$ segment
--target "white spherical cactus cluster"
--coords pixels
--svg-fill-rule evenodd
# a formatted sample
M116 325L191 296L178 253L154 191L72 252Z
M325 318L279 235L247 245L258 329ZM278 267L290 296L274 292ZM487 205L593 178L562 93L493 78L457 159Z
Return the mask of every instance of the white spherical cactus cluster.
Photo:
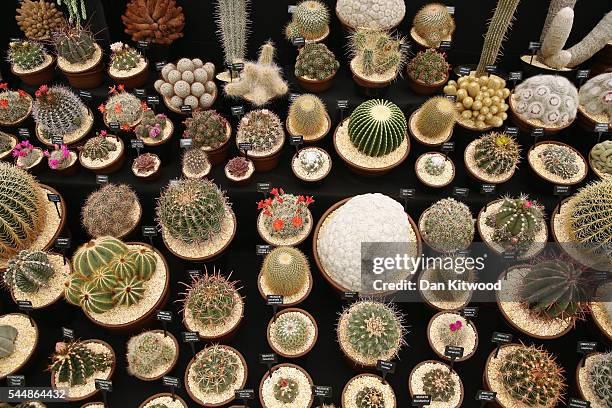
M338 208L320 230L317 243L317 253L324 271L338 284L347 290L356 291L361 291L361 244L370 242L389 243L415 242L414 232L402 205L393 199L383 194L376 193L355 196ZM410 245L406 244L406 253L410 253ZM410 271L404 271L407 275Z
M336 6L336 11L340 19L353 28L370 28L387 30L396 26L403 20L406 10L404 0L338 0Z
M612 72L608 73L603 73L592 78L583 85L579 91L579 102L587 113L595 115L603 114L608 116L608 119L612 119Z
M167 64L162 68L161 73L162 78L156 81L154 85L155 89L167 100L172 107L179 109L183 105L189 105L193 109L198 108L207 109L212 106L217 89L214 79L215 72L215 68L214 64L210 62L204 63L198 58L192 59L182 58L175 64L171 63Z
M540 120L545 126L554 127L562 127L572 122L576 116L578 104L578 92L575 86L567 79L561 76L549 75L538 75L528 79L516 87L513 97L514 109L517 114L525 120L529 121Z

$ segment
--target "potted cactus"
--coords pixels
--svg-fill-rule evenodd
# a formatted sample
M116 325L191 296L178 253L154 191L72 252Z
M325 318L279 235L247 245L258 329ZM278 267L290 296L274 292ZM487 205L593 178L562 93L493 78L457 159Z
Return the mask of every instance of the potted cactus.
M266 109L262 109L249 112L240 120L236 137L236 143L239 149L246 150L246 156L253 161L256 171L261 172L269 171L275 168L278 164L285 140L285 135L280 118L273 112ZM243 147L248 145L248 149Z
M70 88L60 85L47 86L43 84L35 93L36 99L34 103L32 112L36 125L35 129L37 138L43 143L48 146L53 146L54 142L53 137L61 137L63 144L70 145L78 142L88 135L93 126L94 119L90 110Z
M139 52L127 44L120 42L116 42L110 45L111 54L110 59L110 64L108 70L109 76L116 82L124 85L129 88L136 88L145 85L148 79L148 60Z
M490 132L469 143L464 152L464 160L465 166L471 176L481 182L495 184L503 183L511 179L514 174L520 159L520 146L514 137L510 136L503 132Z
M137 138L142 141L147 146L158 146L164 144L172 137L174 129L173 122L162 113L157 114L152 110L147 107L143 106L143 115L139 124L134 128L134 132Z
M301 367L293 364L286 363L276 365L270 369L270 373L266 373L262 379L259 386L259 400L263 408L273 408L285 406L290 406L293 408L308 408L312 405L314 398L312 377Z
M333 80L339 68L339 64L333 52L327 48L326 44L308 43L300 50L295 63L294 74L300 86L309 92L318 93L328 90L332 85Z
M95 402L90 402L83 405L79 408L105 408L104 406L104 402L103 402L93 401Z
M39 86L51 82L55 74L55 58L48 53L43 45L36 41L31 41L25 40L23 41L13 41L9 43L8 58L11 65L11 72L22 80L26 84L32 86Z
M448 80L450 67L446 60L445 54L436 51L432 49L427 49L420 52L408 62L406 69L408 76L408 84L411 90L418 94L429 95L436 93Z
M608 301L609 297L612 292L612 284L608 283L603 283L598 286L595 293L595 297L589 304L592 318L598 331L601 332L602 336L612 342L612 308Z
M0 131L0 160L4 160L12 156L12 152L18 143L18 139L14 135Z
M163 96L164 103L171 111L185 115L197 109L211 109L217 97L218 93L216 85L214 81L215 67L211 62L203 63L199 58L193 59L183 58L174 63L165 64L161 71L161 78L154 83L155 90Z
M445 198L436 202L424 211L421 216L418 224L423 241L433 250L442 253L454 253L468 248L472 243L474 236L474 220L471 212L468 206L452 198Z
M472 290L468 288L449 288L448 281L458 280L469 283L477 282L477 278L474 266L468 265L468 261L464 255L455 254L453 255L446 255L446 259L451 259L449 263L438 264L423 268L418 278L421 281L432 283L427 287L419 287L419 292L425 304L433 310L442 311L449 311L460 310L469 304L472 296ZM439 289L438 284L444 284L444 289Z
M95 379L109 380L114 372L116 364L116 357L111 345L101 340L94 339L80 341L58 342L55 346L55 351L51 357L51 363L49 367L51 374L51 386L56 389L63 388L67 390L66 401L80 401L90 398L99 392L95 385Z
M458 119L458 115L454 103L450 100L442 96L435 96L430 98L419 108L412 113L408 122L408 128L412 136L420 143L426 146L439 146L451 139L453 133L454 126Z
M185 129L183 133L183 138L191 139L193 147L204 148L212 165L224 162L227 156L229 147L228 143L231 137L232 130L229 122L222 116L214 110L197 110L192 113L191 117L184 121Z
M33 319L24 314L18 313L8 313L10 314L0 315L0 344L3 344L0 348L0 378L4 378L7 376L20 371L28 362L34 353L38 345L39 335L39 330Z
M33 146L28 140L24 140L16 145L13 149L12 154L14 157L16 166L33 173L40 169L44 158L44 154L42 149Z
M359 408L373 406L384 408L396 408L397 404L396 397L393 389L390 384L379 376L372 374L359 374L348 381L343 389L341 397L342 407L347 408Z
M429 322L427 328L427 337L429 345L439 358L446 360L451 360L445 353L446 347L450 346L463 348L463 356L452 361L458 362L465 361L472 357L476 352L478 345L478 333L474 323L461 316L460 312L446 311L441 311L432 317Z
M81 166L98 174L109 174L117 170L122 166L124 159L124 145L122 140L114 135L110 135L104 130L102 130L93 137L87 140L84 145L79 147L79 161Z
M138 408L189 408L186 402L179 396L174 394L168 393L159 393L151 396L141 403ZM104 408L103 406L98 408Z
M31 113L33 104L32 97L24 91L20 89L16 91L9 90L7 83L0 83L0 125L5 126L17 126L23 122Z
M377 28L391 30L398 26L404 18L406 11L406 3L402 0L340 0L336 2L336 14L343 28L349 31L353 31L360 27Z
M235 391L243 388L247 381L248 369L243 356L234 348L224 345L213 345L203 349L191 359L185 372L184 382L186 391L195 402L205 407L211 407L224 406L235 399Z
M124 131L128 131L138 125L142 119L144 114L144 103L139 100L135 95L125 91L125 86L121 83L120 85L111 87L109 93L110 95L106 102L98 107L99 110L103 115L104 122L108 128L115 126Z
M30 0L21 3L17 9L17 14L15 18L19 27L28 39L32 40L43 41L50 40L53 33L59 30L65 26L67 22L62 12L54 2L42 1L34 1Z
M588 165L586 160L578 150L564 143L555 141L543 141L536 144L530 148L527 154L527 160L532 170L541 178L545 181L557 185L574 185L580 183L585 179L588 172Z
M580 87L578 94L579 99L578 112L578 122L586 131L592 131L596 123L608 123L610 131L612 120L612 109L610 106L610 96L609 92L612 88L612 73L608 72L590 78L585 84Z
M89 195L84 204L81 211L81 218L82 224L89 236L93 237L112 236L116 238L122 238L128 235L133 231L140 221L142 209L137 196L131 187L125 184L117 184L107 183Z
M188 330L197 332L201 338L208 341L217 340L226 340L232 337L237 331L243 318L244 308L244 301L238 291L237 282L230 280L217 271L210 273L206 271L200 277L193 276L190 284L184 284L186 290L181 293L183 306L183 323Z
M185 150L182 156L181 163L182 173L185 178L202 178L207 176L211 170L212 166L208 158L208 155L206 151L203 147L193 147Z
M58 146L57 143L52 151L46 150L44 152L45 157L47 157L48 166L58 174L64 176L70 176L75 174L79 167L78 154L74 151L69 150L67 146L63 144Z
M57 57L57 65L67 78L71 86L78 89L86 89L98 87L104 81L104 70L103 55L101 47L96 43L93 35L88 29L78 26L66 26L53 35L53 43Z
M434 188L442 188L451 183L455 175L455 166L452 160L451 160L446 156L436 152L426 152L417 158L415 165L415 172L417 179L427 187Z
M379 176L387 173L399 165L407 158L410 148L410 142L407 136L407 120L399 107L390 101L381 99L372 99L362 103L351 113L350 117L339 124L334 133L334 147L341 159L348 165L349 169L359 175L372 176Z
M325 178L331 172L332 162L331 156L323 149L318 147L308 147L299 150L293 157L291 163L291 168L293 173L299 180L310 183L314 183L319 182Z
M291 194L286 194L282 188L273 188L271 191L271 197L259 201L257 207L260 211L257 221L257 227L260 237L269 244L274 245L297 245L305 240L312 230L313 224L313 220L312 215L308 207L315 200L310 196L298 196Z
M312 94L305 94L299 96L291 102L286 122L287 132L292 136L302 136L305 142L314 142L323 138L329 131L331 127L331 120L325 106L320 98Z
M310 352L316 343L318 336L318 328L315 320L309 313L304 310L296 308L287 308L278 313L269 323L267 329L267 337L268 343L274 352L286 358L298 358L303 356Z
M612 160L609 159L612 157L612 141L606 140L593 146L589 153L588 160L590 167L597 176L602 179L612 177Z
M452 36L455 30L455 22L446 5L441 3L428 3L420 8L414 16L410 33L413 40L419 45L428 49L435 48L439 48L442 41L452 41Z
M285 28L285 38L290 41L297 37L302 37L308 43L317 43L325 40L329 34L329 12L325 4L317 0L302 0L295 8L292 14L292 19Z
M576 382L579 393L582 399L591 402L591 407L596 408L604 408L610 405L612 401L612 396L610 393L609 388L612 366L612 352L600 353L590 353L583 358L576 368Z
M418 364L412 369L408 380L409 392L412 398L416 395L427 395L431 397L432 406L443 408L458 408L462 405L464 394L464 390L462 381L456 371L446 364L435 360L427 360Z
M133 160L132 167L132 173L142 181L152 181L158 179L161 174L161 161L159 157L155 154L151 153L145 153L138 156Z
M293 306L299 304L307 298L312 288L313 281L308 260L304 254L299 250L293 247L285 246L280 246L273 249L270 253L265 256L257 281L259 292L265 300L270 295L279 295L283 297L283 306Z
M246 185L250 182L251 178L255 171L254 163L249 159L242 156L231 158L225 166L224 169L225 176L231 181L238 185L242 186Z
M152 330L141 333L130 338L127 343L127 350L126 354L127 362L127 372L140 380L147 381L153 381L159 379L170 372L178 362L179 346L177 339L168 331L158 330Z

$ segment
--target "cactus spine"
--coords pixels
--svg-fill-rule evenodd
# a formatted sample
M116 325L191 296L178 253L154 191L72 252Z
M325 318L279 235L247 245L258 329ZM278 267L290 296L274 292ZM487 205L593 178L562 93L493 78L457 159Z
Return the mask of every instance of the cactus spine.
M218 29L218 34L221 40L224 53L225 64L230 64L245 60L246 52L246 43L248 32L248 27L250 23L248 16L248 7L250 2L247 0L216 0L215 18Z
M222 346L216 345L205 349L201 354L197 356L192 366L193 374L200 391L206 394L221 394L231 389L238 380L238 376L242 366L239 358L231 351Z
M238 305L239 294L236 288L236 283L230 281L217 272L207 273L192 281L191 285L186 285L187 289L182 300L185 310L188 311L197 322L206 328L213 328L223 326L229 321Z
M435 368L425 373L422 379L424 394L432 396L432 401L447 402L456 394L456 383L452 376L452 371L445 370L440 368Z
M434 48L438 48L444 39L452 35L455 29L455 23L453 18L444 4L436 3L431 3L423 6L415 15L413 21L413 28L418 35L425 40L428 47Z
M309 94L304 94L295 99L291 104L289 108L289 116L293 130L306 139L317 135L321 130L326 128L327 122L326 109L321 99L315 95Z
M163 341L163 336L153 332L145 332L131 338L128 342L126 355L128 363L127 369L130 374L145 377L150 377L152 372L160 368L170 365L175 355L176 351L170 346Z
M606 115L608 118L608 123L612 118L612 104L610 101L610 91L612 88L612 72L608 72L596 76L588 80L579 90L579 103L583 106L585 111L592 115Z
M40 43L33 41L19 41L17 42L11 42L9 45L8 57L11 64L22 70L33 70L42 65L45 61L46 53L44 46Z
M122 255L128 251L127 246L118 239L110 237L101 237L92 240L78 248L72 259L73 268L76 273L88 278L98 269L109 264L114 258Z
M259 153L264 153L270 151L279 146L284 141L284 135L283 126L279 118L275 113L265 109L251 111L241 119L236 137L238 142L246 142L251 143L252 151Z
M299 77L304 77L321 81L325 80L335 74L339 67L339 63L333 52L329 50L325 44L317 43L307 43L300 51L296 59L295 68L295 75Z
M104 134L99 134L87 140L83 147L81 148L81 152L82 156L91 160L94 161L98 160L103 161L108 160L111 152L116 151L118 148L116 144L111 141L111 137Z
M135 125L143 117L143 107L141 101L134 95L130 93L122 91L123 92L116 92L109 97L104 106L104 110L105 118L108 123L117 123L123 127Z
M348 125L348 135L353 145L361 152L369 156L375 157L387 155L397 149L403 141L406 136L407 123L404 115L400 108L390 101L379 99L374 99L362 103L351 114Z
M300 292L304 286L308 284L310 271L307 258L302 252L295 248L291 247L276 247L270 253L266 255L262 268L262 277L270 289L276 294L286 296L291 296Z
M182 168L183 174L187 174L191 177L192 176L201 176L210 169L211 165L208 159L208 156L205 149L200 147L201 148L191 148L184 151L182 158Z
M393 36L387 32L382 30L360 28L351 36L349 44L354 60L359 63L359 69L364 75L368 77L376 75L386 75L390 73L397 73L400 69L404 61L405 56L400 47L404 40Z
M116 184L108 183L89 195L82 209L81 219L84 227L90 236L97 237L108 235L118 237L124 234L133 227L133 221L130 216L138 206L138 199L135 193L128 185L122 184Z
M385 402L384 393L380 389L373 387L368 387L363 388L359 390L355 398L355 405L359 408L384 408L386 404Z
M136 67L143 59L142 55L137 51L133 48L128 45L121 42L117 42L110 45L112 53L111 58L111 66L115 69L121 71L128 71Z
M41 251L33 251L21 250L16 258L9 260L4 276L4 282L12 289L18 289L23 292L28 293L36 292L42 287L44 287L55 272L46 253Z
M67 27L55 34L53 41L58 56L73 64L83 64L90 60L93 56L96 50L96 44L92 34L86 29L79 27Z
M436 202L426 210L422 219L422 231L423 237L433 249L446 253L450 253L467 248L471 244L474 234L474 221L470 209L464 204L451 198L447 198Z
M432 49L427 49L418 53L407 65L407 74L415 81L423 83L427 85L441 85L446 78L448 71L450 67L445 58L445 55Z
M520 160L520 147L514 138L503 133L491 132L480 137L475 144L474 151L474 159L478 167L486 173L490 175L502 175L514 170Z
M414 123L419 133L428 138L435 139L442 137L450 132L458 118L458 114L452 101L445 97L440 96L436 96L427 100L418 111L418 115Z
M66 343L60 342L56 344L55 352L52 357L52 362L50 366L51 372L56 375L59 383L68 383L70 387L86 384L95 373L107 370L112 364L112 354L104 352L102 353L97 353L88 348L86 344L79 342L72 342Z
M426 173L432 176L437 176L441 175L444 171L446 167L446 158L438 154L433 155L429 155L425 160L425 169Z

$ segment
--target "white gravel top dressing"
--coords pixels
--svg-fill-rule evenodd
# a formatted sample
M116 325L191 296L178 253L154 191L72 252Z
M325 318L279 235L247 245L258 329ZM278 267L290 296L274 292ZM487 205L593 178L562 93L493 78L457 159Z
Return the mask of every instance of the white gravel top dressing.
M387 383L383 384L382 379L377 376L369 374L365 374L354 377L350 380L345 387L342 396L342 408L357 408L356 401L357 394L365 387L372 387L381 391L384 398L384 408L394 408L396 405L396 398L392 387Z
M16 287L12 289L12 295L15 300L29 300L35 309L41 308L50 305L63 296L64 290L64 283L69 275L71 270L70 265L70 261L68 258L65 265L62 255L48 254L49 261L55 272L48 282L46 286L40 288L37 292L31 293L22 292L19 288Z
M520 292L523 285L523 279L529 273L529 268L515 268L509 270L506 274L506 279L501 279L501 291L499 294L499 306L506 315L509 320L521 329L531 335L546 337L550 337L558 335L562 333L575 322L571 319L546 319L528 309L525 305L518 301L505 300L508 299L520 299Z
M138 335L133 337L128 341L127 345L127 349L128 353L132 353L135 347L135 339L145 334L150 334L160 339L163 344L173 349L175 357L178 351L176 345L176 341L172 334L168 332L168 336L164 336L164 332L160 330L158 331L150 331L144 332ZM170 369L174 362L174 358L163 365L158 366L147 374L144 378L154 378L160 376L164 374Z
M300 150L300 152L311 150L316 150L322 153L323 161L324 163L321 168L314 172L307 172L302 165L299 159L297 154L293 156L291 163L292 170L297 176L303 179L310 181L317 181L324 178L329 172L332 166L332 162L331 158L328 153L324 150L320 148L316 147L309 147Z
M148 63L145 59L141 57L136 66L130 69L126 70L121 70L117 69L110 65L109 70L110 75L117 78L128 78L138 74L146 68Z
M291 366L281 366L274 370L271 375L264 380L261 391L261 396L263 400L263 405L267 408L309 408L313 397L311 380L300 370ZM275 399L274 394L274 386L281 378L292 379L298 384L298 394L293 402L289 403L284 403Z
M315 340L316 328L315 324L310 318L310 317L303 313L295 311L283 313L277 316L276 320L272 320L268 330L268 336L271 342L274 343L274 347L285 355L297 355L306 352L313 344ZM272 335L275 331L279 323L285 318L297 317L306 322L308 334L307 339L302 348L295 350L287 350L280 346L278 343L274 342L274 336Z
M112 326L121 325L133 322L144 316L152 310L163 295L166 288L166 282L169 271L166 268L165 262L157 251L154 251L157 261L155 271L149 280L144 282L144 288L145 290L143 299L131 306L119 305L104 313L90 313L86 312L93 320L99 323ZM144 247L140 245L128 245L128 248L137 250L149 247Z
M283 305L290 305L299 303L304 300L309 293L311 289L312 285L312 275L309 270L307 276L307 280L297 293L290 296L283 296ZM258 278L258 285L261 289L262 294L263 296L272 295L276 295L267 282L264 278L262 273L260 271Z
M463 335L463 341L456 345L464 348L464 358L469 356L475 349L477 345L477 332L473 326L466 319L459 315L454 313L443 313L434 318L433 319L430 326L429 334L432 345L436 352L440 355L444 355L445 347L452 344L446 344L441 337L441 331L446 330L450 331L450 324L461 320L462 326L460 330L465 332Z
M468 303L471 297L471 291L463 291L460 300L454 301L450 301L440 300L435 298L435 291L427 290L419 290L419 291L424 298L433 306L438 309L451 311L460 309ZM433 269L428 269L423 271L420 279L426 281L430 281L433 279L432 275Z
M377 157L369 156L359 151L353 144L350 139L348 132L348 126L350 119L347 119L338 127L334 136L337 150L340 156L347 161L355 165L371 169L380 169L395 165L404 160L409 147L407 134L403 139L398 148L386 155Z
M453 126L446 132L435 137L430 138L422 134L418 129L416 125L416 121L417 121L421 111L417 109L410 118L409 123L410 130L414 138L418 141L426 145L440 145L447 141L450 137L453 131Z
M610 117L606 114L604 113L594 114L586 111L584 105L580 104L578 106L578 111L580 112L585 116L597 123L606 123L610 124L612 121Z
M140 141L141 139L145 145L152 146L160 145L171 137L172 137L174 129L173 123L168 119L166 118L165 124L160 138L153 139L149 137L139 137Z
M235 390L240 389L245 379L245 367L243 366L241 370L238 370L236 382L226 391L220 394L208 394L201 391L195 378L192 367L189 367L189 370L187 374L187 383L186 385L194 396L199 400L207 404L218 404L225 403L234 399L235 395ZM235 353L230 349L224 348L226 351L233 353L242 365L242 361L239 355ZM203 353L201 352L196 355L196 359Z
M230 317L224 325L207 327L203 325L198 321L194 319L193 315L188 308L184 308L184 325L191 331L196 331L201 337L210 338L223 336L233 330L243 317L244 309L244 301L236 291L235 295L236 307L234 308Z
M294 246L308 237L313 227L313 219L311 211L307 208L305 208L304 227L299 231L298 235L292 237L282 238L271 235L265 225L265 220L267 216L260 212L257 219L257 230L261 237L267 242L269 242L276 246Z
M370 82L383 83L392 81L396 78L398 74L398 70L390 70L382 74L374 74L369 76L364 73L361 68L363 59L360 55L351 60L350 65L352 72L362 79Z
M157 404L164 404L168 408L187 408L187 405L183 404L178 398L173 400L171 396L161 396L156 398L145 404L143 408L149 408L154 406Z
M80 159L83 165L88 168L92 169L96 169L103 168L113 163L120 158L123 153L124 147L122 142L118 138L107 136L106 139L111 142L117 147L115 151L110 151L107 160L93 160L84 156L80 153Z
M12 66L14 73L18 75L23 74L29 74L37 72L42 70L51 65L53 61L53 57L49 54L45 53L43 61L40 65L30 69L23 69L14 64Z
M7 314L0 317L0 325L6 325L14 327L18 332L15 341L16 346L14 352L8 356L0 359L0 379L12 374L30 358L34 351L38 337L38 331L37 327L32 325L29 318L24 314Z
M426 48L429 48L429 46L425 40L418 33L415 29L416 28L412 27L410 33L410 34L415 41L420 45ZM441 41L451 41L453 36L449 34L442 38Z
M89 110L84 104L81 108L81 116L83 119L80 126L72 132L67 134L63 135L64 144L71 144L76 142L80 140L85 137L93 125L94 119L93 115L90 109ZM38 125L35 126L35 130L40 139L47 145L52 145L51 139L44 139L42 136L42 126ZM50 129L51 133L54 132Z
M591 302L590 305L593 318L604 332L609 339L612 339L612 303L608 302ZM600 286L597 290L597 296L603 296L607 293L612 293L612 283L608 283Z
M438 153L429 152L424 154L418 158L415 164L417 175L417 177L426 183L434 187L446 185L452 181L455 175L455 167L453 162L449 159L445 160L445 166L443 171L440 175L434 176L427 173L425 164L428 157L437 156L444 157Z
M531 166L540 176L553 183L560 184L574 184L580 182L584 177L588 171L588 166L585 160L573 149L571 149L577 159L577 163L579 170L574 176L568 179L564 179L550 172L545 168L544 164L539 155L547 146L556 145L552 144L543 143L536 146L528 152L528 160Z
M515 168L508 172L497 175L492 175L487 173L482 169L478 166L474 156L476 148L476 144L479 140L475 140L470 142L466 148L464 154L464 160L465 164L472 173L478 178L486 182L496 184L505 182L511 179L515 172Z
M596 354L591 354L586 356L586 360L584 366L578 365L577 378L578 384L586 400L590 402L590 408L608 408L608 406L599 399L596 394L594 389L592 388L594 384L589 380L589 372L603 360L603 354L598 353Z
M58 373L55 374L55 388L67 388L67 397L71 399L79 399L93 394L97 392L95 385L95 379L109 380L111 374L112 366L105 370L96 372L86 380L88 381L84 384L70 387L69 383L62 383L58 381ZM86 347L95 353L100 353L104 352L113 354L113 350L100 343L94 342L84 342Z
M69 73L78 73L86 71L93 68L101 61L103 55L102 50L98 44L94 42L95 51L91 58L83 63L72 63L65 59L64 57L60 56L57 57L58 61L58 65L62 71Z
M26 167L23 162L23 157L18 157L16 160L16 165L26 170L36 167L44 158L44 155L42 149L35 147L30 154L37 158L36 159L29 167Z
M424 375L435 369L441 369L449 372L449 366L445 364L430 362L425 362L414 369L410 376L410 386L412 395L425 394L423 380ZM459 407L462 395L461 379L454 370L450 371L451 377L455 382L455 392L450 400L446 402L438 401L434 401L427 407L434 408L454 408Z

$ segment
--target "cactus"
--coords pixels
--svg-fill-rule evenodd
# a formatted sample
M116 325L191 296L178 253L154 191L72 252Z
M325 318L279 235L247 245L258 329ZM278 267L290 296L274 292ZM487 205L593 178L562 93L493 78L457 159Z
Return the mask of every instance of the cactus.
M0 325L0 359L10 356L15 350L16 343L16 339L18 334L18 330L12 326L8 325Z
M214 110L209 110L201 111L197 110L192 113L192 116L184 121L185 129L183 137L192 139L193 147L203 147L211 149L215 149L224 143L228 138L226 131L227 129L227 120Z
M86 384L96 373L106 371L113 363L113 358L111 354L106 352L98 353L89 349L85 343L72 341L67 343L59 342L56 344L55 351L51 358L52 362L49 368L52 373L56 376L58 383L68 383L70 387Z
M296 59L295 68L295 76L302 77L322 81L327 79L337 72L339 67L339 63L334 54L325 44L317 43L307 43L300 51Z
M436 96L429 99L419 108L417 117L414 124L419 133L425 137L431 139L437 139L445 135L449 134L458 118L454 104L447 98L440 96Z
M185 24L185 17L182 11L182 7L176 5L176 0L130 0L127 5L125 13L121 16L125 29L125 33L131 36L133 42L143 41L148 41L156 44L169 45L179 38L184 37L182 31Z
M137 278L145 280L149 280L156 270L157 266L157 257L155 253L152 249L142 247L144 248L130 250L125 257L134 262L135 266L135 271Z
M325 4L316 0L304 0L297 5L292 15L292 20L287 26L285 30L285 36L289 41L296 37L300 36L309 41L317 40L327 33L329 29L329 12Z
M457 385L452 376L452 371L444 370L440 368L434 368L424 374L423 378L422 378L424 394L431 396L433 402L447 402L451 400L456 393L456 389Z
M28 39L37 40L50 40L53 33L61 30L66 25L66 21L61 11L59 11L54 3L43 0L23 0L17 10L16 20L18 25Z
M81 20L85 20L87 17L86 9L84 0L57 0L58 6L64 4L68 11L69 17L69 22L77 26L81 26Z
M539 120L546 126L553 127L561 127L569 124L575 119L578 105L578 92L575 86L567 79L561 76L547 75L537 75L527 79L517 86L513 96L514 110L517 115L524 120L528 121Z
M229 160L225 167L226 171L233 177L237 178L241 178L246 176L251 166L250 162L247 158L240 156L241 157L236 157Z
M520 147L515 138L504 133L495 132L491 132L482 136L475 142L473 159L475 160L477 167L487 174L496 176L503 175L515 170L520 160Z
M282 349L292 353L296 353L304 349L307 344L309 336L309 331L308 327L309 323L308 318L303 314L295 312L290 313L284 313L278 316L274 324L274 329L270 335L274 343L279 345Z
M579 159L572 149L567 146L552 144L548 144L538 155L539 159L541 160L546 171L565 180L570 179L578 174L580 170L578 163Z
M263 218L263 227L268 235L282 240L299 236L312 221L309 215L307 208L313 201L312 197L298 196L290 194L285 194L282 188L279 189L275 188L271 191L272 197L258 202L258 209L262 210Z
M42 251L31 251L23 250L14 258L9 260L7 267L3 277L6 285L13 290L18 289L23 292L28 293L32 293L36 292L42 287L46 286L49 280L55 273L54 267L50 264L49 259L46 253Z
M128 252L128 248L124 243L117 239L109 236L103 236L91 240L87 243L79 247L75 252L72 259L74 273L82 276L88 278L98 269L107 265L115 258L123 255Z
M72 151L69 150L67 146L62 144L63 145L54 145L54 150L50 152L47 150L44 151L44 155L48 158L48 164L51 169L56 170L63 170L69 167L73 163L72 158Z
M238 376L242 366L239 358L231 351L221 346L216 345L205 349L197 356L191 368L193 371L193 377L200 391L206 394L211 394L215 395L222 394L232 389L232 388L238 380Z
M82 224L89 235L93 237L110 236L118 237L124 234L133 227L133 220L130 216L138 205L138 199L131 187L125 184L116 184L108 183L99 188L98 190L89 195L83 207L81 216Z
M612 353L609 352L604 354L589 357L594 360L592 365L588 373L588 386L596 397L599 405L606 407L612 406Z
M443 155L435 154L434 155L430 155L425 159L425 163L424 167L427 174L431 176L440 176L444 171L446 167L446 159Z
M50 87L43 85L35 92L36 99L33 104L32 114L36 123L40 128L42 135L47 139L51 139L52 136L65 136L79 129L85 120L85 115L86 107L80 99L73 91L66 87L61 85L55 85Z
M432 248L438 251L450 253L467 248L472 243L474 235L474 221L470 209L464 204L451 198L446 198L436 202L426 210L422 219L422 231L423 237Z
M208 159L208 156L205 149L201 147L197 148L192 148L185 150L182 156L182 171L184 175L186 173L192 175L202 175L210 169L211 165Z
M245 142L251 143L251 150L257 153L264 153L272 150L282 143L284 136L283 126L278 116L274 113L266 109L252 111L248 113L241 119L236 137L238 143Z
M29 114L31 103L31 99L25 91L21 90L13 91L8 89L8 85L5 83L0 83L0 124L4 125L4 126L13 124L24 119Z
M136 50L127 44L121 42L117 42L110 45L111 51L111 62L110 60L111 67L119 71L128 71L138 66L139 63L144 59L142 55Z
M325 164L326 160L323 153L317 149L303 149L298 152L297 158L303 170L310 174L315 173L322 169Z
M407 72L411 79L417 82L423 83L430 86L440 84L446 79L448 71L450 67L445 58L445 54L436 51L432 49L427 49L424 51L420 51L407 65Z
M565 385L563 375L563 370L556 362L553 356L541 348L520 345L502 357L499 369L500 379L505 390L512 399L527 406L555 406L561 400Z
M373 99L362 103L351 114L348 125L348 135L353 145L361 152L366 155L373 157L377 157L386 155L396 150L401 144L405 138L407 126L405 116L399 107L390 101L379 99Z
M579 102L587 113L593 115L606 115L608 118L608 123L612 118L612 97L610 91L612 88L612 72L608 72L596 76L588 80L579 90Z
M146 153L139 155L134 161L132 167L136 175L147 175L154 172L159 166L160 160L158 156L152 153Z
M107 268L110 273L115 276L119 279L127 279L136 276L136 264L134 259L130 256L128 251L128 253L121 254L114 257L103 269Z
M518 253L522 253L530 248L534 241L536 236L542 228L544 217L544 209L537 201L529 200L526 195L522 195L517 198L504 197L498 210L490 214L485 221L486 225L494 229L492 240L503 247L506 250L513 250Z
M105 119L107 123L117 123L125 130L139 122L143 115L143 106L140 100L133 94L123 91L116 91L113 86L111 89L111 95L104 104L99 107L100 111L105 115Z
M156 115L153 110L145 109L143 115L142 119L140 122L134 129L135 134L141 139L148 138L154 141L158 141L163 138L166 127L169 126L167 116L161 113Z
M102 288L99 285L99 280L92 280L82 285L78 303L85 312L92 313L102 314L112 309L115 305L115 301L113 298L112 292ZM96 274L92 274L92 278Z
M4 154L10 151L12 151L15 146L16 139L11 135L2 131L0 131L0 154Z
M85 278L78 274L72 274L64 283L64 296L67 302L71 304L76 306L80 306L81 295L83 287L86 282ZM96 276L100 275L100 273L95 273ZM98 284L101 282L97 279ZM110 284L108 288L110 291ZM92 273L92 278L94 277Z
M351 35L349 45L351 52L354 61L359 63L358 67L360 72L367 77L378 75L386 75L399 72L405 58L405 56L400 47L404 40L400 37L395 37L385 31L370 29L360 28Z
M190 312L194 319L200 324L206 328L213 328L225 325L230 319L234 311L238 304L238 292L236 286L236 282L230 281L217 272L206 273L192 281L191 285L186 285L187 289L182 300L185 310Z
M55 33L53 37L53 43L58 57L65 59L68 63L77 64L83 64L92 59L96 51L96 42L91 32L84 28L78 27L70 27L68 26L60 31Z
M359 390L356 395L355 400L355 404L357 408L385 408L386 404L384 394L380 389L373 387L368 386Z
M228 216L229 203L221 190L212 182L208 180L190 179L182 179L173 184L169 185L162 193L157 206L157 220L166 234L187 244L193 244L206 243L221 231L223 225Z
M172 63L165 65L161 71L162 79L157 80L154 84L156 91L163 95L167 105L177 110L184 105L190 106L192 110L201 109L209 109L213 104L215 100L217 92L217 87L214 81L215 67L211 62L204 63L198 58L193 59L181 58L176 65Z
M139 302L144 296L145 290L143 281L137 277L133 276L119 281L118 282L113 291L113 295L112 299L115 305L119 305L132 306Z
M327 115L325 106L320 98L311 94L304 94L295 99L290 105L288 115L293 131L307 139L318 135L322 130L326 130L327 126Z
M441 327L438 334L441 341L444 346L462 346L466 340L468 335L465 328L468 324L466 320L462 316L457 316L457 320L451 323L446 327ZM456 275L454 279L458 279Z
M34 41L18 41L9 43L8 59L11 64L21 70L27 71L30 70L34 70L43 64L47 55L45 48L41 43Z
M606 174L612 174L612 141L607 140L597 144L591 149L590 154L590 161L592 166L597 170Z
M40 149L34 147L28 140L24 140L16 145L13 150L12 154L17 160L16 165L23 168L28 169L37 164L43 153Z
M275 248L265 257L262 268L262 278L271 290L273 294L282 295L287 297L295 295L301 291L308 283L310 278L310 270L307 258L300 250L292 247L281 247Z
M218 29L218 33L222 44L225 64L232 64L240 61L244 61L246 53L246 43L250 22L248 18L248 12L249 0L215 0L215 18Z
M118 149L117 145L110 140L110 136L107 136L105 131L101 131L100 133L93 137L87 140L81 149L81 155L93 161L97 160L102 161L108 160L110 156L110 153Z
M353 29L360 27L364 27L382 29L391 29L399 25L405 16L406 8L406 3L402 0L339 0L336 4L336 12L342 23L347 25Z
M116 276L115 272L108 267L104 266L104 267L99 268L92 273L89 280L93 286L105 292L111 293L117 285L118 276ZM82 291L82 284L80 288L74 287L74 295L70 292L70 296L76 296L78 306L78 297ZM76 287L79 283L77 280L77 283Z
M0 202L5 210L0 213L0 228L3 232L0 236L0 259L6 261L31 244L41 232L45 223L46 211L46 199L36 180L27 172L9 164L0 163Z
M297 382L291 378L287 378L281 377L274 383L273 390L274 398L278 401L283 404L292 404L296 399L299 394L299 386Z
M131 338L128 342L126 355L128 363L127 370L132 375L137 375L143 377L149 377L154 371L167 366L173 361L176 351L170 346L163 341L163 337L152 332L145 332Z
M520 0L498 0L494 14L489 24L480 58L476 71L476 78L486 74L486 66L495 64L502 44L508 31L512 24L513 16Z
M428 47L433 48L438 48L443 40L452 35L455 29L455 23L453 17L449 12L447 8L444 4L436 3L429 3L420 8L413 18L413 29L425 42Z

